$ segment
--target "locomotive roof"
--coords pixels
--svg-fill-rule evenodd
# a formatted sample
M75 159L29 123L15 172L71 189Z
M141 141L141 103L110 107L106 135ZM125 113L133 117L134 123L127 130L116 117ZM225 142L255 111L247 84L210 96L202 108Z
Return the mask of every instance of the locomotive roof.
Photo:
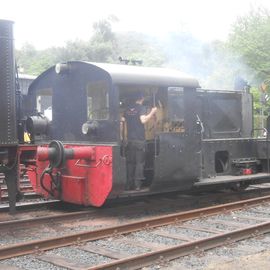
M162 85L166 86L169 85L174 86L178 86L199 87L199 84L197 80L180 71L166 68L145 67L139 66L135 66L119 64L97 63L87 63L93 65L102 69L108 73L111 77L113 82L117 84L147 84Z
M200 87L197 79L194 78L180 71L172 69L136 66L116 64L103 63L99 63L79 61L71 61L66 63L75 68L71 68L72 72L75 72L77 65L84 66L85 69L90 68L93 72L93 70L101 71L110 76L113 84L126 84L147 85L170 86L180 86L187 87L196 88ZM55 70L55 65L38 76L36 80L34 80L30 88L34 87L39 81L45 78L49 74Z

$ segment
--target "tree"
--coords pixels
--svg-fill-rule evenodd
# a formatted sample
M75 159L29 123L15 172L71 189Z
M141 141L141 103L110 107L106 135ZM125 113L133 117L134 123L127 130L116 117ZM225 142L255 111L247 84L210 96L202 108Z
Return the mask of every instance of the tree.
M112 15L110 15L107 19L103 19L99 21L98 21L93 24L94 34L91 39L94 42L110 42L114 40L115 40L115 35L113 31L112 30L112 23L118 22L118 18L116 16Z
M114 16L110 16L106 19L103 19L93 24L94 33L90 40L90 55L91 61L102 62L115 62L118 58L117 54L118 50L118 45L116 39L115 33L112 30L112 23L116 22L119 20Z
M229 45L232 50L235 54L239 61L246 65L250 68L253 73L253 81L258 83L264 80L270 76L270 14L268 10L264 8L259 8L259 9L250 11L248 15L240 17L236 22L233 27L232 32L229 38Z
M239 18L233 26L232 31L229 38L228 45L231 50L234 54L235 58L249 69L249 73L252 84L257 86L251 89L251 93L253 94L254 103L255 125L257 127L261 127L263 120L269 112L270 102L269 98L270 96L269 86L262 90L262 82L267 81L270 77L270 14L268 10L264 8L259 8L255 10L252 10L246 15Z
M71 41L67 41L65 47L60 48L48 49L54 51L57 62L65 62L75 60L89 61L91 57L90 49L90 45L88 41L77 40Z
M21 50L17 51L17 56L19 64L23 68L25 73L37 75L58 62L65 62L75 60L98 62L119 63L119 56L125 57L131 59L142 59L144 65L151 66L159 66L163 64L165 59L161 49L157 46L154 41L145 35L137 33L126 33L118 34L112 31L112 24L117 22L117 17L111 16L106 19L103 19L93 24L94 33L89 39L88 41L78 40L73 40L67 41L64 47L54 47L39 51L29 44L25 44Z
M126 33L116 34L116 38L118 46L117 45L118 50L117 51L118 55L117 60L119 56L131 60L142 60L143 66L154 66L158 67L163 65L165 61L165 55L163 50L157 44L156 40L144 34L136 32L124 32Z
M26 43L22 46L21 50L17 50L16 52L16 56L17 64L22 71L24 72L28 72L32 65L33 64L33 60L36 58L38 53L34 46L28 43Z

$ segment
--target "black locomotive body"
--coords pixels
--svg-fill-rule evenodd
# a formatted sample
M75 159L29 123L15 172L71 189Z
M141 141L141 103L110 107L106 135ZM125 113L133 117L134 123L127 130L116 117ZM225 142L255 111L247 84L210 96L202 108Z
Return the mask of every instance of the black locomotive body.
M107 178L95 173L97 180L101 177L106 187L106 195L98 188L95 192L104 198L103 202L108 198L136 195L137 191L125 191L126 177L126 131L121 122L121 117L134 91L143 91L147 101L145 106L158 106L156 119L146 125L146 159L145 172L146 180L144 188L140 193L166 192L177 190L186 190L200 186L210 187L222 186L237 187L241 186L246 187L249 183L269 181L268 150L267 138L253 138L252 97L247 91L202 90L199 86L198 81L177 71L158 68L79 62L75 61L57 65L44 72L31 85L25 101L25 115L29 116L26 122L32 145L43 145L43 149L37 150L35 170L40 172L30 176L35 187L45 186L45 193L40 188L39 192L61 198L66 198L74 186L66 184L80 175L76 170L76 162L71 164L66 157L65 149L87 146L91 146L96 152L101 147L108 147L112 150L105 151L101 161L106 156L111 163ZM53 165L51 173L59 176L57 181L48 176L44 181L41 174L56 160L61 160L60 165ZM96 205L91 201L83 201L81 199L63 199L71 202ZM90 169L100 163L96 160L93 164L87 164L89 171L84 174L90 174ZM49 145L54 140L63 145L61 153L55 143ZM87 193L85 185L80 192ZM40 185L40 178L45 182ZM63 184L70 187L61 188ZM56 153L50 156L50 152Z
M108 199L126 196L188 190L195 188L246 188L250 183L269 182L269 137L267 131L263 132L261 137L256 137L253 125L252 96L247 91L202 90L197 80L178 71L159 68L150 68L135 66L92 63L73 61L57 65L47 70L34 80L23 99L15 86L15 67L12 22L0 20L0 104L1 108L0 121L0 173L4 173L8 189L11 210L15 210L15 201L20 189L18 179L23 167L23 173L27 173L35 191L47 197L52 197L76 204L100 206ZM144 173L146 179L142 191L125 190L127 179L126 157L127 131L122 117L133 95L137 90L144 93L147 108L158 107L156 117L145 125L146 145L146 161Z

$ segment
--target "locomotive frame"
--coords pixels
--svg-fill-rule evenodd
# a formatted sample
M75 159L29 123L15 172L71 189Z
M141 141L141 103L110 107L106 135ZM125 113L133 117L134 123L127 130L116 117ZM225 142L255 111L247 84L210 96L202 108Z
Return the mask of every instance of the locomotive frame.
M0 172L5 173L10 199L10 209L15 211L15 201L20 188L18 181L22 166L27 173L35 191L43 196L56 198L68 202L85 205L101 206L109 199L165 192L189 190L195 188L244 188L252 183L269 182L269 137L254 138L252 102L251 94L243 90L233 91L201 89L197 80L178 71L161 68L151 68L135 66L93 63L74 61L58 64L47 70L34 80L21 104L19 93L16 97L15 82L15 69L12 38L12 22L0 20L0 42L8 42L8 51L0 51L1 63L7 63L0 67L1 105L5 112L1 114L0 151ZM132 93L139 90L145 93L147 107L157 106L158 110L155 119L146 125L146 160L145 171L146 181L143 191L126 191L126 129L120 117L130 101ZM6 57L4 62L1 57Z

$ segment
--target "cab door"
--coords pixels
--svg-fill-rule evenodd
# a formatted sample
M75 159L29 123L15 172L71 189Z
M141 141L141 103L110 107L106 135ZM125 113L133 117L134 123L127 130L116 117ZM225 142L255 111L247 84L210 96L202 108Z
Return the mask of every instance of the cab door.
M179 87L169 87L167 90L168 95L167 104L167 117L163 132L159 133L156 140L156 150L154 161L154 178L152 182L151 189L156 190L182 190L191 188L194 182L198 180L200 175L201 133L200 134L199 120L196 111L196 89Z

